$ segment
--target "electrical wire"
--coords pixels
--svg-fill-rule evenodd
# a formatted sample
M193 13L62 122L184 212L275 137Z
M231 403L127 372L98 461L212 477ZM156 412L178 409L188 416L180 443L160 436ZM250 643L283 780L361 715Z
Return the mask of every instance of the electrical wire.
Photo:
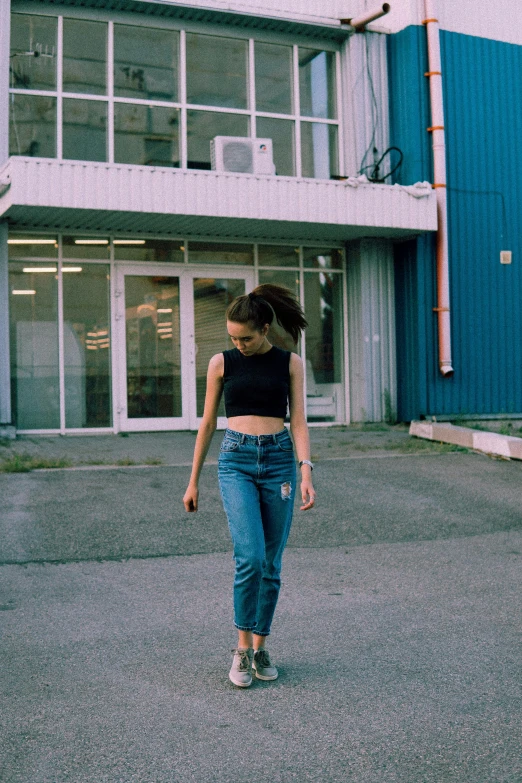
M365 50L365 63L369 87L370 87L371 98L372 126L372 135L368 147L365 152L361 162L361 167L358 173L359 174L363 173L366 168L364 165L368 154L371 150L377 151L375 147L375 139L377 130L378 118L378 111L377 102L372 75L369 63L369 42L368 33L364 32Z
M364 167L359 173L364 173L371 169L371 173L367 175L369 181L375 183L383 183L397 171L399 170L402 165L404 155L401 149L396 146L389 146L383 153L379 159L372 164ZM382 161L393 151L399 152L399 160L387 174L380 176L379 171Z

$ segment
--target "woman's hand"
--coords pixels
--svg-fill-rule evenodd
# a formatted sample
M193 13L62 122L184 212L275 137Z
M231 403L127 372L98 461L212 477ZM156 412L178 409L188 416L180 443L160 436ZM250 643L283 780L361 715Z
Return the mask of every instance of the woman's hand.
M184 507L187 512L196 512L198 507L198 494L199 494L197 486L190 483L183 498Z
M303 505L300 508L300 510L307 510L313 507L315 502L315 492L311 478L307 477L303 477L301 484L301 492Z

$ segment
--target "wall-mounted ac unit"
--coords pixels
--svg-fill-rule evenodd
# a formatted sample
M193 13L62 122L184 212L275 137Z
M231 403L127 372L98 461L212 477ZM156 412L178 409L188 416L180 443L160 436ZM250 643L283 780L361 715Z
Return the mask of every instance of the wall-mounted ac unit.
M273 161L272 139L252 139L243 137L217 136L211 142L211 164L213 170L231 172L258 174L275 174L275 167Z

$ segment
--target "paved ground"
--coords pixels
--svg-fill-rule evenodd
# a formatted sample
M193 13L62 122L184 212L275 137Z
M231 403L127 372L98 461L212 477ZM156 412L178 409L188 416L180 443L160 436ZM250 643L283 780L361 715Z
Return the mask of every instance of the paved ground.
M275 683L257 683L247 691L236 689L226 679L234 636L230 626L232 563L226 523L219 502L214 464L204 468L202 508L197 515L186 515L180 508L194 436L185 433L163 439L151 436L106 439L54 438L55 449L67 441L71 462L100 458L120 459L122 442L128 459L137 462L156 456L176 467L110 467L0 475L0 610L2 667L0 725L0 782L5 783L250 783L254 780L356 783L519 783L522 778L520 715L520 557L522 550L520 499L522 465L465 453L412 452L405 439L393 449L381 446L395 435L361 432L356 450L346 444L348 432L322 430L316 438L318 507L305 515L297 512L284 567L284 585L270 645L282 675ZM148 452L162 441L165 451Z

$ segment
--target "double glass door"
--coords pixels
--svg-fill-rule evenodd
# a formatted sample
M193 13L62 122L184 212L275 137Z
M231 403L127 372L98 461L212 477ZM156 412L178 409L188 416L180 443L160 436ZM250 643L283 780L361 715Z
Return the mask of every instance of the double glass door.
M178 429L196 429L203 412L208 362L213 355L231 347L226 327L225 314L227 307L235 297L252 290L254 281L252 272L226 269L221 276L214 267L183 268L163 265L121 265L116 269L114 330L118 338L115 342L117 371L115 405L120 431L144 431ZM220 404L218 426L225 426L223 403Z

